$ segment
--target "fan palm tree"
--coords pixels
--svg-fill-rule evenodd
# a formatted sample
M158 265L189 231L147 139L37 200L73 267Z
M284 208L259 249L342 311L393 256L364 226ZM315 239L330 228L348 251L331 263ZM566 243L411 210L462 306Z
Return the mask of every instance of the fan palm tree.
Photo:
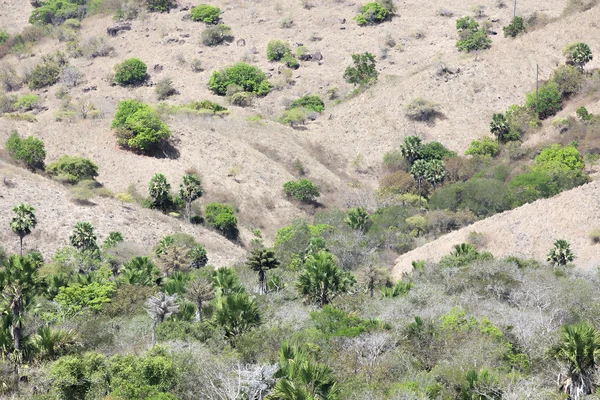
M135 257L123 264L119 274L119 280L124 283L129 285L152 286L157 283L161 272L159 270L149 257L143 257Z
M94 250L98 248L96 241L96 237L93 231L93 227L90 223L86 222L77 222L75 226L72 234L70 237L70 241L73 246L79 250L83 251Z
M74 330L56 330L46 326L44 326L39 328L37 332L32 339L32 344L37 351L40 358L45 359L53 359L62 355L66 354L79 344L77 334Z
M167 295L160 291L158 294L149 298L145 304L144 308L153 321L152 328L152 346L156 345L156 327L166 319L179 310L179 306L176 302L176 295Z
M305 262L303 269L298 279L297 288L306 301L312 302L317 304L321 307L329 303L338 295L347 291L356 281L354 277L351 273L344 271L337 266L334 256L330 252L321 251L316 254L308 257Z
M400 151L401 155L405 158L408 163L412 166L414 162L420 158L422 154L423 148L422 140L416 136L407 136L404 140L400 147Z
M246 264L251 269L258 272L259 293L264 295L267 291L266 282L266 271L277 268L281 265L275 256L275 253L273 249L259 248L253 251Z
M504 114L496 113L492 115L492 120L489 127L490 131L493 135L497 137L498 144L504 141L504 137L509 131L509 127L508 123Z
M196 305L196 311L195 318L197 322L202 322L202 309L203 303L207 302L214 298L214 290L212 286L209 281L203 278L202 278L191 281L186 288L185 295L186 299L192 302Z
M188 250L183 246L172 244L163 250L161 254L158 257L158 263L162 272L168 277L170 271L182 271L184 272L189 270L191 262L188 256Z
M386 268L381 268L370 262L366 267L359 271L358 275L359 277L359 282L364 285L369 292L371 298L373 298L375 289L379 286L385 285L389 280L389 273Z
M236 293L228 296L224 297L220 308L216 311L215 320L225 331L226 337L230 338L234 346L237 336L259 325L261 321L261 317L257 303L245 293Z
M37 225L37 221L34 213L35 209L30 205L22 203L12 208L15 215L10 222L10 227L13 232L19 236L20 242L20 255L23 256L23 238L31 233L31 230Z
M349 226L353 229L363 231L363 232L367 231L370 223L370 218L368 213L361 207L351 209L348 213L348 217L344 221Z
M236 293L243 293L245 290L239 281L239 279L235 271L231 268L219 268L212 272L211 283L215 290L218 297L221 297Z
M547 261L551 263L554 266L565 266L568 262L572 262L575 258L574 254L570 248L570 244L565 240L556 240L554 243L554 246L550 251L547 257Z
M416 160L412 166L410 173L417 183L418 185L418 190L419 200L421 203L421 192L422 184L426 177L428 172L428 162L424 160Z
M443 161L439 160L432 160L427 162L425 174L425 178L435 189L438 184L443 182L446 176L446 171L445 166Z
M203 195L203 190L200 179L194 175L185 175L179 189L180 197L184 200L185 204L185 215L189 223L191 221L192 205L193 201L194 201Z
M593 327L586 323L571 325L565 325L561 327L559 343L550 349L549 355L558 360L567 364L567 372L566 379L561 383L563 391L568 394L571 400L578 400L593 392L595 379L594 376L598 366L597 360L600 355L600 333ZM561 380L561 374L558 379Z

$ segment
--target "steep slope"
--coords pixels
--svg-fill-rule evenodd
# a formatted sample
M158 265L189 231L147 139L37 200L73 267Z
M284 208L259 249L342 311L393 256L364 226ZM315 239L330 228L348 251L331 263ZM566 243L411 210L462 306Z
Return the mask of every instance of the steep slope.
M592 243L588 235L591 231L600 227L600 180L560 194L550 199L543 199L491 217L439 238L399 257L393 270L393 275L398 278L412 269L411 261L422 260L437 262L441 257L450 253L454 245L465 242L470 231L484 234L487 242L484 248L499 258L510 255L541 260L545 259L555 240L560 239L567 240L576 256L575 263L578 268L590 269L600 267L600 245Z
M216 266L226 266L244 257L245 251L216 233L199 226L191 225L151 210L142 209L136 206L108 198L95 198L92 206L82 206L71 203L64 187L40 176L19 169L0 161L0 243L8 253L18 252L18 238L8 229L13 207L22 202L32 205L36 210L37 226L30 235L24 239L24 249L37 249L46 257L51 256L57 248L69 245L69 237L76 222L83 221L93 224L99 242L103 241L111 231L118 231L122 233L126 241L140 245L141 249L149 250L165 235L181 232L192 235L196 240L206 246L210 263Z

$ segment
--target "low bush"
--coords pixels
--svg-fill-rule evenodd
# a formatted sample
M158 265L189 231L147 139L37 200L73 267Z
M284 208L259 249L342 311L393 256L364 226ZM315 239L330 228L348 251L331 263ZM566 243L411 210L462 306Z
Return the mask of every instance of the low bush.
M292 102L289 107L290 109L297 108L304 108L309 111L320 112L324 111L325 105L323 101L319 96L315 95L307 95Z
M155 12L167 12L171 9L176 7L176 2L172 0L146 0L146 3L148 11Z
M427 122L431 121L438 116L439 112L439 106L428 100L419 97L411 101L405 108L406 114L410 119L418 121Z
M283 187L285 193L288 197L292 197L295 199L305 203L311 203L315 201L320 195L319 189L308 179L302 179L298 181L289 181L284 184Z
M168 126L161 121L156 111L146 104L133 100L124 100L119 103L111 127L116 130L116 135L118 144L132 150L144 152L151 151L163 142L169 139L170 133Z
M540 119L544 119L555 114L562 109L562 97L556 82L550 81L540 86L536 96L536 90L534 90L528 93L526 97L525 107L536 113Z
M21 162L28 168L32 170L44 168L44 160L46 155L45 148L43 141L37 138L30 136L24 139L21 139L15 130L9 137L6 142L5 147L10 156L16 161Z
M429 205L432 210L450 210L455 212L461 210L469 210L476 215L480 217L486 217L507 210L511 208L512 201L510 189L507 186L495 179L483 178L473 178L465 182L460 182L444 186L436 190L430 198Z
M289 54L280 59L282 60L280 61L289 68L294 69L298 69L299 67L299 63L293 55Z
M191 19L194 21L199 21L204 22L208 24L215 24L219 21L221 10L217 7L211 6L206 4L202 4L192 8L190 12Z
M31 95L27 95L21 96L18 98L14 104L15 108L16 108L21 111L30 111L37 107L39 103L39 96L32 94Z
M263 96L269 93L271 89L271 85L268 81L265 73L258 68L244 63L239 63L219 71L212 72L208 85L209 89L215 94L223 96L227 94L228 86L233 85L237 85L245 92L253 93L260 96Z
M57 161L50 164L46 167L46 172L57 179L68 183L75 184L83 180L93 180L98 174L98 167L90 160L82 157L62 155Z
M589 236L592 242L592 243L596 244L600 243L600 229L596 229L591 232L590 232Z
M580 90L585 80L585 75L576 67L569 65L563 65L554 70L552 81L556 83L563 98L567 98L574 94L577 94Z
M582 171L585 165L583 157L576 147L572 145L566 146L556 144L542 150L539 155L535 159L533 169L540 171L551 171L555 170L564 171Z
M279 61L287 55L291 55L291 51L289 43L279 40L273 40L268 43L266 53L268 61Z
M57 82L62 71L68 63L63 53L56 53L52 55L42 57L41 61L33 69L28 75L26 80L30 89L38 89L52 85Z
M114 51L114 47L107 42L104 37L91 37L82 45L81 50L84 56L91 59L98 57L106 57L110 55Z
M10 36L7 32L3 31L0 31L0 45L2 45L8 40Z
M234 37L232 33L232 29L228 25L221 24L205 29L202 33L201 39L203 44L207 46L216 46L226 42L229 43L233 41Z
M117 65L114 67L115 71L114 79L120 86L127 86L136 85L144 82L147 78L147 68L145 63L136 58L130 58Z
M519 16L515 16L509 25L503 28L505 38L506 37L510 37L514 38L520 33L525 31L525 26L523 18Z
M279 122L285 125L290 125L291 127L295 127L301 125L305 123L308 117L306 110L303 108L293 108L286 111L279 117Z
M163 78L155 85L155 90L158 100L163 100L178 93L174 86L171 78Z
M579 119L583 121L589 121L593 118L593 114L589 113L589 112L583 105L576 110L576 114Z
M345 71L343 77L347 82L356 86L357 85L363 86L368 85L377 81L378 73L376 69L376 63L374 55L366 51L364 54L352 54L353 66L348 66Z
M205 210L205 217L206 223L214 228L225 236L231 239L236 239L238 235L237 218L235 217L233 208L229 205L218 203L210 203Z
M498 142L488 137L484 137L479 140L475 140L471 142L469 147L465 153L466 155L479 156L489 156L493 157L497 155L499 151L499 147Z
M457 153L448 149L440 143L435 141L424 144L421 149L421 153L420 158L427 161L436 160L443 160L447 158L452 158L457 156Z
M32 24L50 24L59 25L69 19L82 17L80 5L77 1L69 0L47 0L39 3L39 6L33 10L29 18L29 22Z
M485 27L480 28L478 23L471 17L466 16L457 20L456 27L459 34L459 39L456 44L456 46L459 50L467 52L486 49L490 47L491 43L491 39L487 36L487 31Z
M225 111L227 111L227 108L222 106L217 103L206 100L201 100L203 101L193 101L189 103L189 107L196 110L209 110L213 112L214 113Z
M359 26L372 25L378 24L385 21L391 17L391 13L389 9L376 2L372 2L366 4L361 8L360 13L353 18Z
M251 93L245 92L238 92L231 95L230 99L230 103L236 106L243 107L248 107L252 105L255 96Z

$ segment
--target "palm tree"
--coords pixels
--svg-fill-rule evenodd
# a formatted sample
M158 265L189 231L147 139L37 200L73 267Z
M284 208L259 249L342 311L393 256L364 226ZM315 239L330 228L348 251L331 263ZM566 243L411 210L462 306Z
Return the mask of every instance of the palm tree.
M193 268L198 269L205 266L208 261L206 248L202 245L197 245L190 250L187 255L191 259L190 267Z
M266 280L266 271L272 269L278 268L280 265L279 261L275 257L275 253L273 249L260 248L253 251L247 262L247 266L254 271L258 272L259 292L261 294L267 293Z
M37 351L40 358L47 359L52 359L68 353L75 347L79 345L77 334L74 330L56 330L46 326L41 326L32 339L32 344Z
M402 156L406 159L408 163L412 166L414 162L420 158L423 150L423 146L422 141L419 137L415 136L407 136L404 140L400 147L400 152Z
M567 372L566 379L561 383L561 387L571 400L578 400L594 391L594 374L598 366L597 360L600 355L600 333L593 327L587 323L561 326L559 343L550 349L549 355L554 358L567 364ZM561 375L559 375L559 382L561 379Z
M325 251L321 251L316 254L308 257L305 262L303 269L298 279L297 288L306 301L312 302L317 304L321 307L329 303L338 295L347 291L356 281L354 277L351 273L344 271L337 266L334 256L330 253Z
M203 303L207 302L214 298L214 290L212 286L209 281L203 278L201 278L190 282L186 287L185 296L189 301L193 302L196 306L196 311L195 318L197 322L202 322L202 307Z
M374 292L376 287L384 285L389 282L389 273L387 269L378 267L374 263L369 263L366 267L359 271L359 282L365 286L369 292L372 299L374 296Z
M554 242L554 246L550 251L547 257L547 261L551 263L554 267L561 266L565 266L568 262L572 262L575 258L574 254L570 248L570 244L565 240L557 240Z
M584 65L593 59L593 56L590 48L588 44L581 42L568 45L565 49L563 53L566 57L567 64L575 65L583 72Z
M188 271L190 267L191 262L188 256L188 251L185 247L176 244L172 244L163 250L161 254L158 257L158 262L162 272L168 277L170 271Z
M428 162L424 160L416 160L412 166L410 173L418 184L418 190L419 200L421 204L421 189L423 181L426 178L428 170Z
M179 306L176 302L176 295L167 295L160 291L158 294L149 298L145 304L144 308L153 321L152 328L152 346L156 345L156 327L167 318L179 310Z
M37 225L37 221L34 213L35 209L30 205L22 203L12 208L15 215L10 222L10 227L13 232L19 236L20 242L20 255L23 256L23 238L31 233L31 230Z
M86 222L77 222L74 228L73 233L70 237L70 241L73 246L79 250L83 251L94 250L98 248L96 241L96 237L93 231L93 227L90 223Z
M186 217L189 223L191 221L192 205L193 201L197 199L202 196L203 190L200 179L194 175L184 175L182 183L179 190L180 196L184 201L186 205L185 210Z
M260 324L261 318L257 303L251 298L244 293L235 293L223 298L220 308L216 311L215 320L225 331L225 335L232 340L232 345L234 345L237 336L247 331Z
M330 369L326 365L314 362L309 358L308 354L299 347L290 345L288 342L284 342L281 347L279 354L279 369L276 375L279 379L275 385L272 392L269 396L269 400L334 400L338 398L339 392L336 381Z
M438 184L444 181L446 175L446 171L445 166L443 161L435 159L427 162L426 167L425 178L435 189Z
M231 268L220 268L213 271L211 278L211 283L215 290L218 297L228 296L228 295L236 293L243 293L245 290L239 281L239 279L235 271Z
M361 207L357 208L352 208L348 213L348 217L344 221L349 226L353 229L363 231L363 232L367 231L370 223L370 218L368 213Z
M124 283L129 285L152 286L156 284L160 274L159 270L149 257L138 257L133 258L127 262L123 264L119 274L119 280Z
M490 131L493 135L497 137L498 144L504 141L504 137L509 131L509 127L508 123L504 114L496 113L492 115L492 120L489 127Z

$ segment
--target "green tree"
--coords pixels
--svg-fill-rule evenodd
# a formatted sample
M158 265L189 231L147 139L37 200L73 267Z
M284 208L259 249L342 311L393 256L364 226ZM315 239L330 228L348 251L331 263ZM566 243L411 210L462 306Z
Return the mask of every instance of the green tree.
M363 232L367 231L371 223L369 214L364 208L361 207L357 208L353 208L349 210L348 215L343 221L354 230L359 230Z
M428 172L428 165L427 161L423 160L416 160L413 164L410 173L413 177L417 183L418 187L418 193L420 200L422 195L421 190L423 181L425 180Z
M289 181L283 184L283 188L286 195L302 202L307 203L311 203L316 201L316 198L320 196L319 188L309 180L304 178L297 181Z
M544 119L555 114L562 109L562 95L558 87L557 83L553 81L550 81L540 86L538 91L533 90L526 95L525 107L532 111L536 112L538 114L538 118Z
M211 6L207 4L202 4L192 8L190 12L191 19L194 21L200 21L204 22L208 24L213 24L218 22L220 17L221 11L218 7Z
M241 334L259 325L261 321L261 315L257 304L255 300L249 297L244 293L235 293L222 298L221 306L215 313L215 322L224 329L226 337L230 338L233 344L235 344L235 339Z
M96 398L103 397L107 389L109 377L108 367L104 356L98 353L92 352L81 355L64 356L58 359L50 368L50 374L52 378L52 387L60 394L60 398L67 400L79 400L89 398Z
M70 241L73 247L74 247L81 251L85 251L96 250L98 247L96 241L96 237L93 231L93 227L90 223L86 222L77 222L70 237Z
M158 294L149 298L145 304L145 310L153 321L152 328L152 346L156 345L156 327L166 319L179 311L179 306L176 301L176 295L167 295L161 291Z
M265 73L258 68L244 63L237 63L231 67L218 71L213 72L209 80L208 85L209 89L214 93L224 97L227 93L227 88L231 85L237 85L245 92L253 93L259 96L265 96L271 91L271 85L268 81Z
M563 54L566 58L567 65L568 64L577 66L581 70L583 70L584 66L593 59L593 56L590 47L586 43L580 42L570 44L564 49Z
M201 197L203 193L203 188L202 188L200 179L197 176L188 174L183 177L183 181L179 189L180 197L184 200L185 204L185 211L186 217L189 223L191 221L192 205L193 201Z
M595 391L595 380L594 376L598 366L597 361L600 355L600 333L592 326L585 322L578 324L561 326L560 333L559 343L551 348L549 352L550 356L567 365L567 372L566 379L561 382L562 388L568 395L570 399L575 400L581 399Z
M373 83L377 81L378 73L376 69L376 65L375 56L368 52L352 55L353 66L348 66L345 71L343 77L347 82L356 85L364 86Z
M504 114L498 113L493 113L492 120L489 127L490 131L493 135L497 137L498 144L505 142L505 136L509 133L510 129L509 125Z
M423 145L422 141L419 137L415 136L406 136L400 146L400 152L401 154L411 166L412 166L415 161L421 159L423 150Z
M535 160L533 167L534 171L550 171L554 170L565 171L582 171L585 165L584 159L579 151L574 145L563 146L556 144L542 150Z
M570 244L565 240L556 240L553 247L548 254L547 259L553 266L557 267L565 266L568 262L572 262L575 258L574 254L570 248Z
M196 305L196 311L195 318L197 322L202 322L202 307L204 303L209 301L213 299L215 295L214 290L210 282L204 278L200 278L189 282L185 290L185 295L186 299L190 301Z
M253 250L246 264L249 268L258 273L259 291L260 294L267 294L266 277L266 271L280 267L280 263L275 256L275 252L273 249L259 248L254 250Z
M151 208L161 210L164 214L173 208L173 199L170 192L171 186L168 182L164 174L156 173L151 179L148 186L148 191L150 199L150 204Z
M237 226L237 218L234 214L234 211L232 207L228 205L219 203L210 203L205 210L205 217L207 224L211 226L228 238L234 240L237 238L239 232Z
M116 114L112 122L111 128L115 129L115 135L117 139L117 143L121 146L135 151L148 152L154 149L163 142L168 140L171 134L168 126L162 122L157 112L148 105L135 100L123 100L118 103Z
M479 156L486 156L493 157L497 155L499 151L499 144L492 139L488 137L484 137L479 140L473 140L470 144L468 148L465 153L466 155Z
M74 184L84 180L93 180L98 174L98 166L90 160L82 157L63 155L56 161L46 166L46 172L59 180Z
M325 251L321 251L308 257L305 262L296 286L300 294L304 297L306 301L314 303L321 307L329 303L340 294L345 293L356 281L353 275L349 272L344 271L338 267L335 258L331 253Z
M11 218L10 224L10 228L13 232L19 236L20 244L20 255L23 256L23 238L31 233L31 230L37 225L37 221L36 217L34 213L35 209L30 205L22 203L13 208L13 212L15 213L15 216Z
M46 156L44 142L41 140L32 136L28 136L26 139L21 139L16 131L13 131L7 140L5 146L7 151L14 160L21 162L31 170L40 169L44 169L44 160Z
M432 160L428 161L426 167L425 180L431 184L435 189L437 185L443 182L446 176L446 169L443 161L439 160Z
M151 286L155 285L160 275L160 271L157 266L153 263L149 257L138 257L133 258L124 264L119 274L119 281L126 284L130 285Z
M291 51L289 43L279 40L273 40L268 43L267 48L267 53L266 53L268 61L278 61L282 60L285 56L291 55Z

